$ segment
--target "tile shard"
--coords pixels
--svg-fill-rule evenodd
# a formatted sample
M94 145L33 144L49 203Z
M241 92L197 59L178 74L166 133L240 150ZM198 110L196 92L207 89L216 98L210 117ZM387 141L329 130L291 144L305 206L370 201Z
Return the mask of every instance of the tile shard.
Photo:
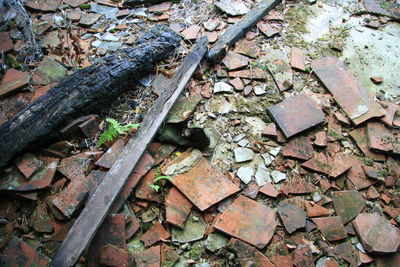
M313 61L311 65L314 72L319 79L327 89L333 96L336 102L337 102L356 126L367 120L374 117L383 117L385 114L381 108L373 99L355 77L348 71L343 63L336 57L331 56L317 59L318 60Z
M241 266L248 266L249 262L254 264L254 266L267 267L271 267L275 266L275 265L271 263L269 259L262 253L255 248L251 246L246 243L234 238L232 238L229 243L229 245L232 249L237 255L239 259Z
M362 195L356 190L346 190L342 191L332 192L332 195L331 195L336 213L336 214L342 218L343 223L346 223L352 220L362 211L365 206L365 201Z
M169 190L169 191L165 199L166 213L166 221L178 227L183 228L185 223L187 219L190 214L193 204L177 189L174 187Z
M331 217L327 217L313 218L312 221L316 224L318 228L328 241L335 241L343 239L347 237L347 233L343 224L342 221L341 217L337 216L333 216Z

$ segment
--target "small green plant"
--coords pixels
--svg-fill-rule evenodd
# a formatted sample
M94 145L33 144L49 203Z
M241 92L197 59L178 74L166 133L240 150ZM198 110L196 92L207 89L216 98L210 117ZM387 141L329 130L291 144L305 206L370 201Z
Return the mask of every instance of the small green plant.
M155 192L159 192L159 191L161 187L159 184L159 181L164 180L171 180L172 178L171 176L165 175L161 175L161 172L159 167L155 169L155 175L154 184L149 184L149 187L155 191Z
M131 130L132 129L136 129L141 125L139 124L132 124L122 125L117 121L114 119L110 118L106 119L108 123L106 131L104 131L101 135L97 144L97 147L101 147L105 142L114 140L118 135L123 134Z
M89 10L91 7L91 5L89 4L82 4L79 6L81 10Z

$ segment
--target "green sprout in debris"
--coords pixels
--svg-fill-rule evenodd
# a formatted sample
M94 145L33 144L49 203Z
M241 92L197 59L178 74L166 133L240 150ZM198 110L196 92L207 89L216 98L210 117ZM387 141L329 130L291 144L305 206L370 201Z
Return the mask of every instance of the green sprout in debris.
M140 125L141 124L132 124L122 125L117 121L115 119L109 118L105 120L109 123L106 130L106 131L103 132L98 142L97 147L101 147L104 143L109 141L113 141L118 135L126 133L133 129L137 129Z
M149 184L149 187L155 191L155 192L159 192L161 185L159 183L160 181L165 180L170 180L173 178L170 176L166 175L162 175L161 172L160 167L157 167L155 170L155 175L154 184Z
M89 4L82 4L79 6L81 10L89 10L91 7L91 5Z
M155 192L159 192L160 186L153 184L149 184L149 187L155 191Z

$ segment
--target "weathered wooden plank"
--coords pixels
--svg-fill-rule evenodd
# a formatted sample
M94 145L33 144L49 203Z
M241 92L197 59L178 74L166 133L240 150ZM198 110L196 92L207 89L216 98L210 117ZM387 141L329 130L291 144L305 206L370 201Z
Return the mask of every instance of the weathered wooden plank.
M143 121L141 127L128 143L121 154L104 179L80 215L57 252L51 266L56 267L73 266L87 245L91 240L107 214L117 196L144 152L162 124L170 110L184 89L189 80L207 51L207 47L208 41L206 37L202 37L194 48L188 55L177 72L171 80L167 89L157 100L152 107Z
M57 135L59 129L69 121L78 117L83 114L94 113L106 106L124 91L132 87L135 81L153 69L155 63L165 58L179 45L180 37L171 29L164 25L157 25L148 31L138 40L137 45L134 49L124 49L115 55L108 56L91 66L78 71L66 78L44 95L29 105L16 116L0 126L0 168L6 165L11 158L18 153L28 148L38 147Z
M259 2L240 20L235 24L229 27L224 34L220 36L214 45L208 53L208 57L210 61L215 63L225 56L228 48L233 46L239 39L243 37L248 30L255 25L261 19L272 9L279 3L282 1L280 0L264 0Z

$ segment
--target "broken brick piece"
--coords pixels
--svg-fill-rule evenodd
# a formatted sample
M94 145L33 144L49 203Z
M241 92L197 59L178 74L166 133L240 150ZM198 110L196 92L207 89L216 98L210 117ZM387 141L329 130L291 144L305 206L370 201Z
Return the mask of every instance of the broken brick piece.
M229 243L229 245L236 254L238 256L239 260L241 266L247 266L250 262L254 264L254 266L263 267L272 267L274 266L266 256L262 253L253 247L247 244L246 243L234 238L232 238Z
M376 213L360 213L353 222L353 225L360 240L364 248L367 252L384 254L396 252L400 244L400 231L395 227L387 220L382 217Z
M181 193L173 186L169 191L165 199L166 213L166 221L181 228L183 228L186 221L191 211L193 204Z
M225 176L217 169L213 167L209 161L203 157L194 167L187 172L176 176L170 181L198 208L203 211L229 196L241 190L237 187Z
M32 173L33 174L40 169L44 165L43 161L39 160L35 155L28 153L22 156L15 161L15 163L17 167L24 175L27 179L31 177Z
M314 171L326 174L328 175L331 171L332 166L330 164L326 155L325 154L321 152L322 153L319 153L309 160L303 163L301 166Z
M15 236L9 243L2 254L0 254L1 264L3 266L48 266L50 263L50 259L43 255L37 251L32 247L20 239Z
M306 60L304 51L296 47L292 47L291 50L290 64L292 68L302 71L304 71L306 70L305 61Z
M110 244L107 244L101 248L101 251L99 263L102 265L110 266L115 267L127 267L131 266L132 260L130 252L126 249L122 249L117 247Z
M146 248L158 242L159 241L168 239L171 236L169 232L162 226L160 222L156 222L148 231L144 233L140 240L144 242Z
M333 96L336 101L346 113L348 117L352 120L355 125L357 125L373 117L380 117L384 115L384 113L380 107L368 93L358 80L349 72L344 64L336 57L331 56L329 57L324 57L313 61L311 66L315 74L327 89Z
M29 83L29 73L25 72L23 72L13 69L9 69L4 76L2 82L1 80L0 89L0 96L3 96L9 94L27 86Z
M281 202L277 205L278 213L282 221L287 232L290 234L297 230L298 229L304 228L306 225L306 213L301 209L295 205L289 203Z
M332 198L335 210L337 215L339 215L342 219L343 223L346 223L354 219L363 209L365 205L365 201L361 194L356 190L346 190L344 191L332 192Z
M136 266L141 267L145 267L143 266L150 267L160 267L161 265L161 248L159 245L147 249L143 251L139 252L134 255Z
M123 138L118 138L108 150L103 155L99 160L97 160L95 164L101 167L105 168L110 169L117 159L119 155L122 151L125 145L125 142Z
M264 205L243 196L239 196L222 214L216 222L214 226L217 229L236 238L240 239L261 249L265 247L271 239L277 225L275 217L275 212Z
M324 236L328 241L335 241L343 239L347 237L347 233L343 225L341 217L337 216L332 216L334 217L327 217L313 218L312 221L316 224L318 228Z
M379 84L383 82L383 78L378 76L374 76L370 77L371 81L376 84Z
M282 151L282 154L287 157L291 157L304 160L308 160L312 158L314 154L313 148L312 146L310 137L299 137L293 139L286 144Z
M315 126L325 121L323 112L315 103L310 97L304 94L301 94L296 96L289 98L269 108L268 110L274 120L283 132L286 138L289 138L296 134Z

